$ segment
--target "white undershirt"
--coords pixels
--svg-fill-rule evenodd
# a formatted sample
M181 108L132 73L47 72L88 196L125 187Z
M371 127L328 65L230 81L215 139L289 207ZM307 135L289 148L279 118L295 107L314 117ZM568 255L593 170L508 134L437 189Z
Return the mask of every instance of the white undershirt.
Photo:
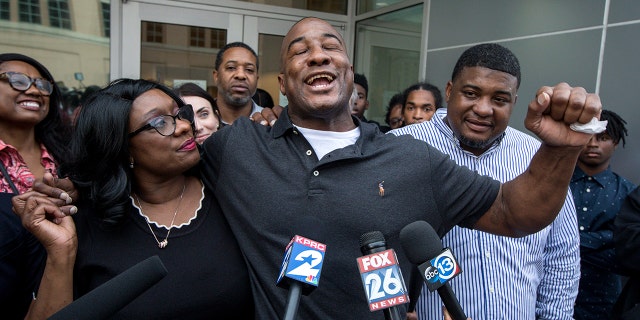
M304 136L308 141L316 153L318 159L322 159L323 156L332 151L355 143L360 135L360 128L358 127L352 130L345 132L324 131L311 129L295 126Z

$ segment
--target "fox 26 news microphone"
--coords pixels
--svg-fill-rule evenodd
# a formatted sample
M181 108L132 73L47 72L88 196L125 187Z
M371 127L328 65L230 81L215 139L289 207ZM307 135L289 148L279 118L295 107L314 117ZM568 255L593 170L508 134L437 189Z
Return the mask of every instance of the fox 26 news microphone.
M310 294L318 285L327 245L298 235L295 235L285 249L285 255L277 282L278 286L289 290L284 316L283 320L295 320L301 294L306 295Z
M360 247L362 252L365 256L357 258L357 261L362 281L369 305L370 311L376 311L382 309L386 320L398 320L403 319L400 312L396 306L408 302L407 292L402 274L397 262L397 258L393 249L387 249L384 235L379 231L374 231L363 234L360 238Z
M400 242L410 262L416 265L431 292L437 290L446 308L453 320L466 320L467 318L455 295L448 282L452 278L462 272L449 248L443 250L441 240L431 225L424 221L416 221L404 227L400 233Z
M159 256L155 255L144 260L97 287L65 307L50 317L49 320L63 320L67 319L82 320L92 320L109 319L115 314L166 276L167 271Z

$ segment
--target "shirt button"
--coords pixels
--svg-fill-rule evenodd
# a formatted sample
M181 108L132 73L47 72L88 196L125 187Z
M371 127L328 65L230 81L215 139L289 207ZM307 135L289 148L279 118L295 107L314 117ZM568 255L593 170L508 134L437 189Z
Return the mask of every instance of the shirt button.
M491 255L489 251L486 251L485 254L486 257L489 258L490 258Z
M494 293L494 288L492 287L490 287L489 290L491 293Z
M294 130L293 133L297 135L298 135L298 131L296 130Z
M584 226L580 226L579 229L582 231L585 229Z
M319 175L319 171L315 170L313 173L314 176L318 176Z
M590 181L592 180L592 177L590 177L586 178Z
M587 187L586 192L589 193L590 191L589 187L588 189Z
M587 207L583 207L582 210L585 212L588 210Z
M306 153L306 155L310 156L311 154L312 156L312 151L311 150L307 150Z

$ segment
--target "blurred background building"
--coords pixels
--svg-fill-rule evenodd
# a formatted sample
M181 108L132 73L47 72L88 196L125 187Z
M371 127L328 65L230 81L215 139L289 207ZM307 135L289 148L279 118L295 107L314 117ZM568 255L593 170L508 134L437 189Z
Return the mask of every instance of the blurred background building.
M467 47L484 42L497 42L511 49L520 59L523 75L519 98L512 119L512 126L522 130L527 106L538 87L564 81L600 94L604 107L620 114L629 123L630 135L626 147L617 151L612 163L614 170L640 185L640 172L634 168L640 161L640 109L635 95L640 89L640 24L640 0L483 0L257 0L251 1L209 0L0 0L0 51L25 53L44 63L66 91L68 112L73 109L80 94L90 85L104 86L111 80L122 77L147 78L171 86L187 81L195 81L215 94L211 73L217 51L228 42L243 41L258 51L260 62L260 77L258 86L270 92L277 104L286 105L286 100L279 92L277 80L280 44L284 35L293 24L302 17L315 16L329 21L343 34L356 71L368 77L370 106L366 117L383 123L386 104L393 94L420 80L426 80L444 89L457 58Z

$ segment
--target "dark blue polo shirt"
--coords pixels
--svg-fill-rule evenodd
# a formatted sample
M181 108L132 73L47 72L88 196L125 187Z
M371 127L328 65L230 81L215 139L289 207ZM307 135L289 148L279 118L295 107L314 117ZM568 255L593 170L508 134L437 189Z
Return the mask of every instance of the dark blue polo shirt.
M396 250L403 273L408 281L410 265L399 243L399 232L405 225L418 220L427 220L442 237L455 224L471 227L496 199L499 188L498 182L457 165L445 155L423 142L408 136L385 135L379 131L376 125L354 121L361 128L361 135L355 144L335 150L318 160L310 144L292 124L285 109L272 129L242 118L211 136L203 145L203 179L216 195L247 260L252 278L258 319L282 319L286 303L287 291L276 286L285 246L302 228L295 226L302 215L314 216L323 222L327 233L324 239L315 239L327 245L322 275L317 289L300 300L298 319L359 319L382 318L382 313L369 311L356 260L360 256L359 237L364 233L377 230L384 234L388 247ZM384 190L384 196L380 192L380 183Z

